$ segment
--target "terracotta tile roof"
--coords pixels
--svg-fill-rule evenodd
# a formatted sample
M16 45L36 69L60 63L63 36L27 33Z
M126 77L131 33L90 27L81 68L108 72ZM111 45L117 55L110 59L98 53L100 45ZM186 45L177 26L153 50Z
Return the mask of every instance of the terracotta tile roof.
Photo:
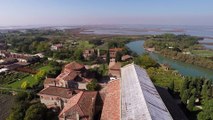
M121 101L120 96L120 80L115 80L110 82L109 82L107 86L106 94L104 102L103 110L102 111L101 120L120 120L121 115L120 114L120 99Z
M65 116L67 119L76 120L76 114L78 114L80 118L81 119L85 119L85 120L90 119L88 118L93 116L91 116L91 112L92 112L94 107L93 105L96 99L97 93L98 92L92 91L94 92L88 91L82 91L80 92L76 95L71 98L66 105L59 115L59 118L63 118ZM93 100L94 98L94 102Z
M46 88L45 88L38 93L38 95L46 95L58 97L65 98L69 99L70 98L75 94L76 94L76 91L66 88L60 87L55 87L51 86Z
M56 44L51 46L58 47L63 47L63 45L61 44Z
M115 52L122 51L124 49L122 48L112 48L108 50L111 52Z
M120 70L121 66L121 63L117 62L116 63L109 68L109 69L114 70Z
M69 80L73 80L79 75L74 71L73 71L69 73L61 73L59 76L58 75L56 79L59 80L63 80L68 81Z
M44 80L44 84L55 84L55 80L57 79L54 78L47 78Z
M79 70L84 68L84 65L81 64L76 62L77 61L75 61L70 63L66 65L65 65L64 69L67 70L71 71L74 70Z
M120 76L121 73L119 69L119 71L115 70L109 70L109 76L111 77L115 77L120 78L121 74Z

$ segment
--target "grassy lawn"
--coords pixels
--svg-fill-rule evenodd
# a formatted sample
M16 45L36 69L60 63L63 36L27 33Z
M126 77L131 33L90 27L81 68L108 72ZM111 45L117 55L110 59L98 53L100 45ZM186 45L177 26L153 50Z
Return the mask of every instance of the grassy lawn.
M213 57L213 51L209 50L194 50L191 52L195 55L205 57Z
M82 48L87 49L94 47L94 45L89 43L88 41L80 41L78 47L78 48Z
M14 88L15 89L19 89L20 88L22 83L26 81L28 81L28 82L30 86L31 87L37 83L37 80L35 79L35 75L30 75L26 77L21 80L19 80L15 82L13 82L13 83L8 85L8 87ZM53 68L50 66L45 66L38 69L46 72L47 72L51 70Z
M96 47L99 49L104 50L108 50L108 43L106 41L105 43L99 46Z

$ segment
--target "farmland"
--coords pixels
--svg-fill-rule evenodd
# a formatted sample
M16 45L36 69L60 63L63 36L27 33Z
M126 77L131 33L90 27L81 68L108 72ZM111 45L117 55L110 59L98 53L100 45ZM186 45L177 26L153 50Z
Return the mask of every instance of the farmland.
M0 94L0 107L1 105L0 109L1 107L0 112L0 120L5 120L9 114L14 102L14 97L13 96Z

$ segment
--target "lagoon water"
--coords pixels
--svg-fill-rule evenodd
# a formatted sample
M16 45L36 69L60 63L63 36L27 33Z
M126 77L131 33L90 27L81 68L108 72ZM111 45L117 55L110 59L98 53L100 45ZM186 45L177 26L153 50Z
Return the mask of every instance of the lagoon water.
M166 33L170 33L178 35L181 34L185 34L189 35L202 37L206 37L202 42L204 42L213 43L213 26L189 26L165 25L98 25L96 26L87 26L85 31L84 31L80 33L89 34L100 34L119 35L158 35ZM213 45L205 45L203 46L209 49L213 49ZM209 39L210 38L212 39Z
M154 53L150 53L150 56L158 62L158 63L163 64L168 64L172 68L176 70L181 74L185 76L200 77L205 77L209 79L213 80L213 70L206 69L201 67L190 64L185 63L173 60L165 57L159 54ZM144 41L142 40L138 40L140 41L134 41L127 44L125 45L128 47L134 52L135 52L140 55L146 52L144 48L143 47Z
M89 26L85 27L87 30L81 33L96 34L112 34L131 35L153 35L166 33L181 34L185 34L189 35L207 37L212 37L213 39L213 26L191 26L173 25L99 25L95 26Z

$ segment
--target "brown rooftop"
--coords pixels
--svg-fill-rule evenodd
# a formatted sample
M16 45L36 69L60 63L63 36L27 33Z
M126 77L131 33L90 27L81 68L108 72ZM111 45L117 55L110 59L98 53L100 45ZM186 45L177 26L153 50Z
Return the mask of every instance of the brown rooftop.
M47 78L44 80L44 84L55 84L55 78Z
M120 80L115 80L110 82L109 82L107 86L106 94L104 102L103 110L102 111L101 120L120 120L121 117L120 112L120 99L121 101L120 94Z
M57 77L56 79L58 80L62 80L61 79L66 81L70 80L74 80L78 75L75 71L73 71L69 73L62 73L58 76Z
M74 62L72 62L64 66L66 67L63 68L70 70L79 70L84 68L84 65L81 64L76 62L75 60Z
M88 120L89 119L94 116L91 116L91 112L93 111L96 98L97 94L97 92L93 91L82 91L80 92L76 95L71 98L66 105L59 115L59 119L60 118L66 117L68 119L75 120L76 118L76 114L78 114L80 119Z
M38 95L46 95L60 97L69 99L70 98L75 94L75 91L67 88L59 87L55 87L51 86L46 88L45 88L38 93Z
M121 66L121 63L117 62L116 63L109 68L109 69L114 70L120 70Z
M112 48L108 50L111 52L115 52L122 51L124 49L122 48Z

